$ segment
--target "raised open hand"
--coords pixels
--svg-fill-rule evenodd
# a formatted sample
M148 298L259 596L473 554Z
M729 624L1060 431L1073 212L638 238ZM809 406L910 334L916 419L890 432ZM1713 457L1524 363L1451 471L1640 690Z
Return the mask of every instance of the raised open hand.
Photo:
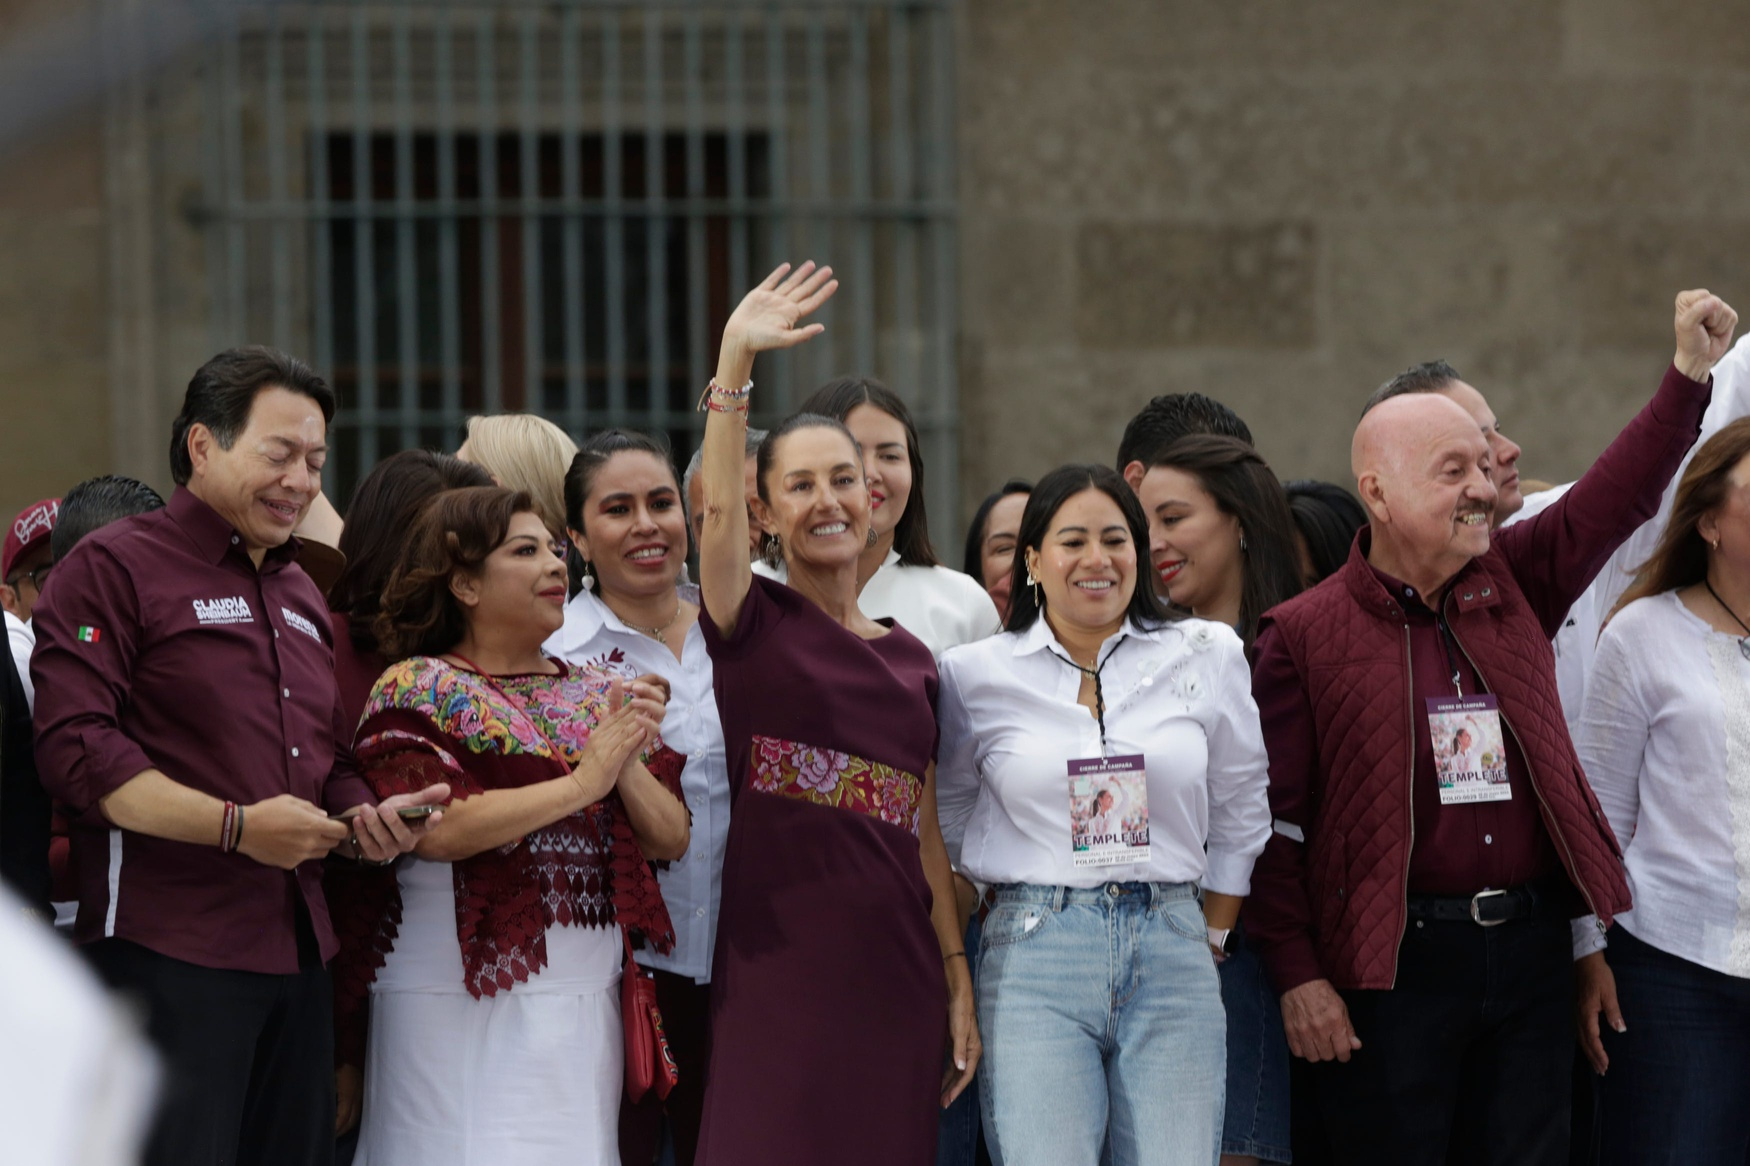
M780 265L759 285L747 294L727 321L724 333L724 345L736 345L748 354L793 347L823 332L824 325L817 323L804 325L800 322L825 303L839 289L830 267L817 267L811 260L792 270L788 263Z
M1681 291L1676 298L1675 327L1678 353L1673 361L1679 371L1692 380L1703 381L1729 348L1738 319L1736 312L1720 298L1705 289Z

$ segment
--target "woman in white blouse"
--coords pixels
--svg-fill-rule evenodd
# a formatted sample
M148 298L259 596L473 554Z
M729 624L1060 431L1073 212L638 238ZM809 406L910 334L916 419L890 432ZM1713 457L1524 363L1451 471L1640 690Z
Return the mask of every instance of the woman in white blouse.
M1750 1142L1750 932L1750 625L1750 425L1750 419L1732 422L1702 446L1681 478L1668 527L1600 637L1583 709L1578 753L1623 851L1634 908L1618 915L1603 952L1595 931L1578 930L1581 1041L1600 1074L1600 1166L1654 1162L1743 1163Z
M819 387L801 407L800 412L820 414L843 422L860 446L872 502L871 541L859 560L859 607L870 618L891 618L918 638L938 657L949 648L995 634L1001 627L995 604L979 582L940 563L929 537L924 495L924 466L915 425L902 398L874 378L843 378Z
M1112 469L1068 465L1039 481L1022 519L1008 632L944 654L941 670L938 794L943 830L966 878L994 885L976 982L986 1057L979 1070L987 1138L998 1166L1102 1161L1115 1166L1206 1166L1216 1158L1222 1126L1225 1023L1210 932L1231 929L1269 831L1265 752L1241 641L1227 625L1169 615L1138 568L1148 526L1133 492ZM1088 828L1114 789L1102 834Z
M691 848L656 874L675 930L675 948L666 956L647 949L638 953L639 963L653 970L668 1040L680 1066L679 1082L664 1102L653 1093L621 1114L621 1149L624 1161L653 1161L660 1147L662 1120L666 1114L678 1166L691 1166L698 1141L706 1070L706 1021L730 802L725 742L713 690L713 670L698 624L698 588L677 583L687 551L689 530L680 485L667 448L647 435L615 428L586 440L563 480L568 536L584 563L585 586L566 603L563 627L548 640L545 651L569 663L627 677L658 676L671 688L663 728L664 743L686 758L679 782L692 822Z

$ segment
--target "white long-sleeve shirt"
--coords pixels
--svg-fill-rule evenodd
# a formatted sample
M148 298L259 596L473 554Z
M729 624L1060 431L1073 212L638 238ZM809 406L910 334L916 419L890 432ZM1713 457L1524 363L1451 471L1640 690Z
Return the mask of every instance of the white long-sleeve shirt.
M1718 632L1683 605L1674 591L1631 602L1610 623L1599 642L1585 703L1578 743L1581 761L1622 848L1634 908L1615 917L1617 923L1651 946L1725 974L1750 977L1750 662L1740 650L1739 637Z
M1733 421L1750 415L1750 332L1746 333L1713 369L1714 387L1697 439L1664 491L1658 511L1620 546L1570 611L1553 641L1559 694L1571 734L1578 737L1581 716L1600 631L1617 601L1628 588L1636 571L1653 553L1669 519L1677 487L1695 452L1714 434ZM1572 482L1527 496L1523 507L1506 525L1530 519L1563 495L1571 486Z
M1190 617L1147 632L1130 623L1100 648L1108 757L1143 754L1150 848L1146 861L1122 866L1078 867L1073 863L1069 761L1102 756L1099 724L1077 700L1083 674L1053 652L1067 655L1043 617L1026 631L1005 633L951 650L941 658L940 733L936 779L942 831L959 870L980 883L1089 887L1109 881L1200 882L1209 890L1238 896L1249 892L1251 867L1270 836L1271 819L1267 798L1267 759L1242 644L1230 627Z
M709 983L721 897L721 879L730 813L730 792L725 742L713 688L713 668L697 623L687 632L679 661L665 645L626 626L595 593L584 590L567 602L563 627L545 642L544 651L573 665L591 667L627 678L649 673L666 678L672 687L661 730L664 743L687 757L680 784L691 819L691 840L687 853L656 874L677 937L673 951L666 956L648 949L638 952L638 963ZM697 603L695 588L682 595Z

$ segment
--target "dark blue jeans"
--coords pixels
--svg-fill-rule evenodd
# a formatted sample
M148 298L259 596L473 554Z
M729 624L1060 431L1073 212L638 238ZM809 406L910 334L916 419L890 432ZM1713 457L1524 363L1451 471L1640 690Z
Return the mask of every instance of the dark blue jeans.
M1599 1166L1651 1166L1666 1163L1744 1163L1750 1152L1750 981L1709 969L1646 944L1619 926L1611 930L1606 958L1614 974L1627 1033L1603 1032L1609 1070L1600 1084Z
M1290 1163L1290 1127L1289 1058L1278 998L1266 979L1261 960L1247 942L1241 926L1235 953L1219 966L1221 992L1227 1019L1227 1062L1226 1099L1221 1150L1225 1154L1248 1156L1270 1163Z

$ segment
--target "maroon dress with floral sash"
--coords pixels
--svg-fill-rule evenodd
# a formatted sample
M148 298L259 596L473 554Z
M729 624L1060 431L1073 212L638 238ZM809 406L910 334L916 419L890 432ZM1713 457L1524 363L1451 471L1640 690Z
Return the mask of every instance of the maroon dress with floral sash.
M935 755L937 672L928 648L901 627L867 642L833 621L811 602L782 584L755 577L732 638L725 641L707 615L703 622L728 751L733 804L723 876L721 916L714 962L712 1051L699 1161L703 1166L813 1166L925 1166L934 1162L946 1020L946 987L917 834L924 775Z

